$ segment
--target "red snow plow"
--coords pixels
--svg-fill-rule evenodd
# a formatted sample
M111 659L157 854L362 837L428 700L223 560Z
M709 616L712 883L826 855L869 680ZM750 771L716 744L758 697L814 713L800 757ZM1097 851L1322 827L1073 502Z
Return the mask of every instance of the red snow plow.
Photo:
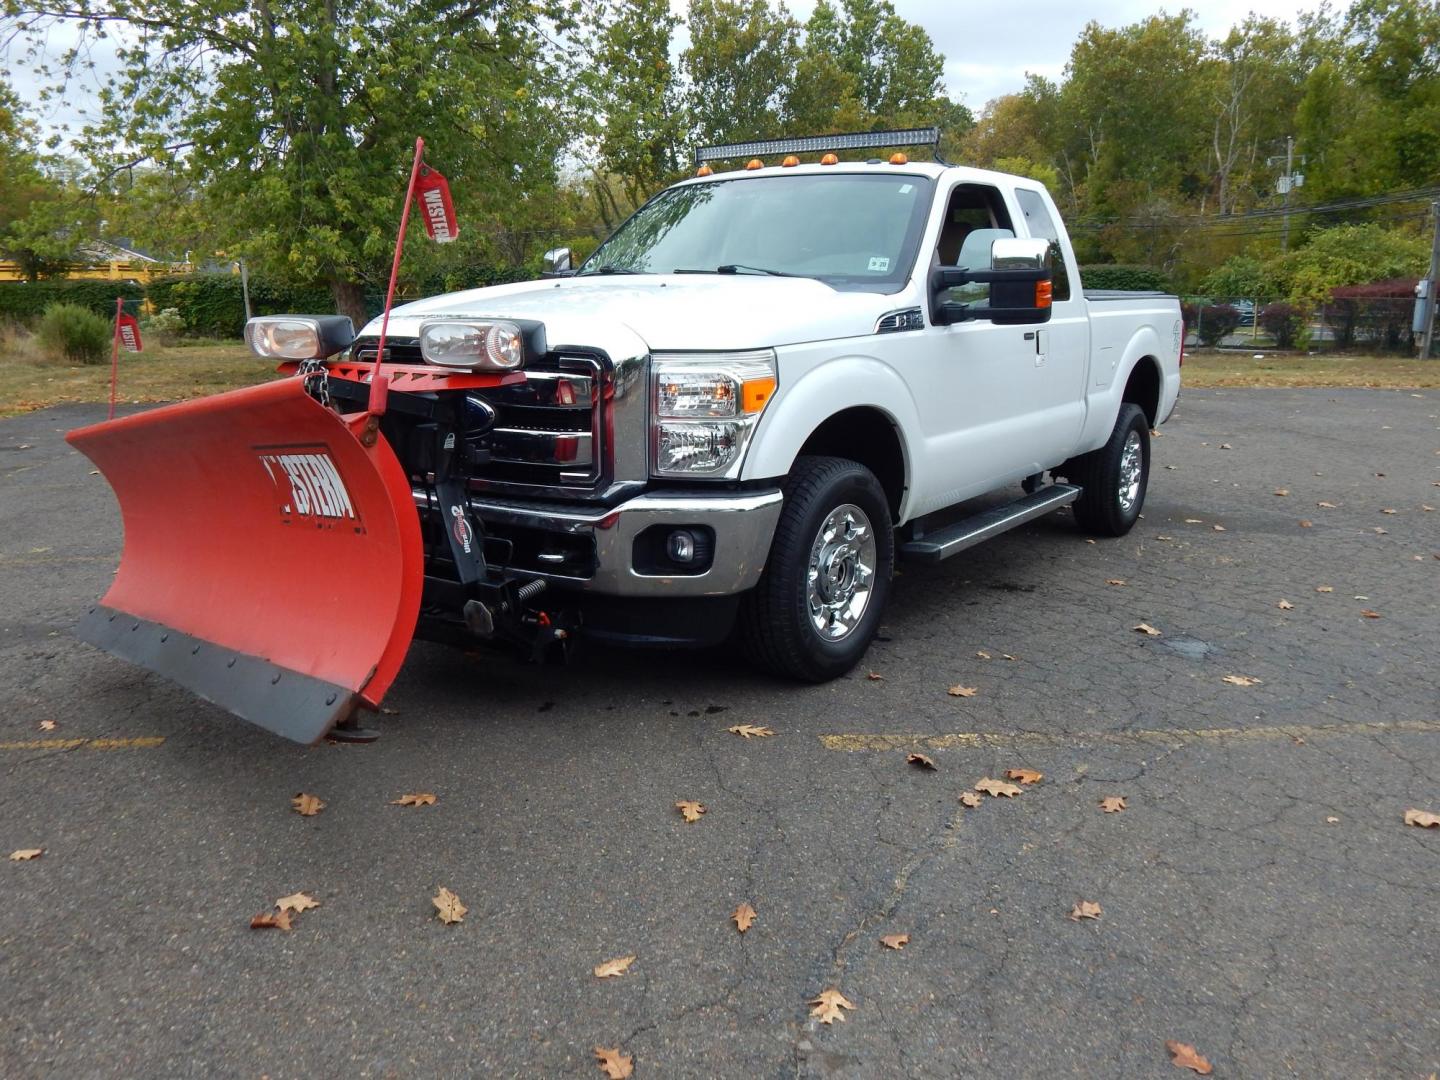
M122 560L112 587L79 625L82 639L171 679L243 718L293 740L311 744L324 737L374 738L356 723L359 708L376 709L403 664L423 603L479 637L512 640L540 653L569 637L565 621L529 606L544 586L487 567L481 526L468 507L467 465L486 459L485 433L465 416L465 390L522 383L526 338L544 330L503 324L509 350L495 363L493 324L444 323L436 340L450 348L455 368L324 360L350 345L349 319L278 317L253 321L246 334L259 354L285 360L292 377L78 429L67 437L106 477L119 500L125 532Z

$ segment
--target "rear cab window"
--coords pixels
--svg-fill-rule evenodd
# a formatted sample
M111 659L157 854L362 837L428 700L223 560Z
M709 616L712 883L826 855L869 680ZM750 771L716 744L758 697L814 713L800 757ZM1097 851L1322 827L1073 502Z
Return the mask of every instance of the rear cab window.
M1015 193L1017 202L1025 218L1030 237L1050 240L1050 254L1052 266L1052 297L1055 302L1070 300L1071 294L1068 269L1060 242L1060 232L1040 193L1032 189L1017 187Z

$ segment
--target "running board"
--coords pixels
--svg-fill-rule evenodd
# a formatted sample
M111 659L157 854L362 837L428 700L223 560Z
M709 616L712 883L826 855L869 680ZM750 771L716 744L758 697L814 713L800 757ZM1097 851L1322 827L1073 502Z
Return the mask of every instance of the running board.
M1081 487L1056 483L1010 503L989 509L924 536L901 544L900 554L919 561L937 562L1075 501L1081 495Z

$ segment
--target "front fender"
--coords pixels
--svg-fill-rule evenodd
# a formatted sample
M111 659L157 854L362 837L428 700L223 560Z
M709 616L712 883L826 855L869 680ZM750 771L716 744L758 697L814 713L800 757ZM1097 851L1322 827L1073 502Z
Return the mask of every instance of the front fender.
M787 382L791 358L782 353L780 388L762 417L741 474L743 479L769 479L786 476L809 436L829 418L849 408L864 407L878 410L895 426L905 463L906 494L899 511L903 522L911 493L922 483L923 455L916 453L910 435L921 430L918 411L909 387L895 369L875 358L861 355L836 356L811 365L792 383Z

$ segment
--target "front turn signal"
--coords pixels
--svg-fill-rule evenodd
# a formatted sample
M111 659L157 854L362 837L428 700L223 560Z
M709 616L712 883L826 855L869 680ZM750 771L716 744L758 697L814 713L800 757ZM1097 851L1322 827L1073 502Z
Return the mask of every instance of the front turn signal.
M774 392L777 384L775 377L763 377L746 380L742 383L741 406L743 414L751 414L761 412Z

